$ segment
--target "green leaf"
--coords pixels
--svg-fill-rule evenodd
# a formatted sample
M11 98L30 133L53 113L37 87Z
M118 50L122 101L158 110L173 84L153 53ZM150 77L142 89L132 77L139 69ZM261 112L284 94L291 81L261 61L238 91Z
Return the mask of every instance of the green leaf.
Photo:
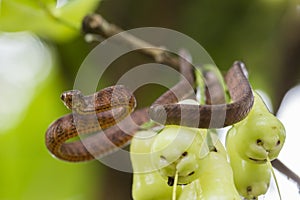
M94 10L101 0L75 0L69 1L62 6L58 6L57 2L53 0L45 0L33 1L27 0L23 1L19 0L2 0L0 8L0 31L14 32L17 31L31 31L42 37L45 37L57 41L64 41L70 39L80 33L80 27L83 17L88 13Z

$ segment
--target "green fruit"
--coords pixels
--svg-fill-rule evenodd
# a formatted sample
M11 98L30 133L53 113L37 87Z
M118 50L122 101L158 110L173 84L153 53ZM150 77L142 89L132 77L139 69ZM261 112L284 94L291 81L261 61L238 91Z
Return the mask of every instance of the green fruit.
M209 135L210 133L211 141L212 145L213 143L214 148L209 151L214 151L219 153L224 156L225 159L227 159L227 153L225 148L221 141L219 139L218 135L210 130L208 130ZM210 135L206 136L209 137L209 136Z
M266 193L269 187L271 175L271 170L268 163L259 164L247 161L241 158L235 149L235 145L231 143L232 141L227 142L227 149L230 159L230 163L233 170L234 178L235 185L239 193L244 197L248 199L256 199L260 195L262 195Z
M178 171L178 184L187 184L198 178L199 174L198 172L200 167L199 162L202 157L204 157L205 151L207 154L207 147L203 141L206 134L205 130L198 129L185 127L175 126L166 126L161 132L155 139L152 146L152 160L153 164L160 173L164 178L169 180L171 185L175 175Z
M240 197L234 185L233 177L233 173L231 168L225 157L220 153L214 152L210 152L206 157L201 160L200 165L200 174L199 178L190 184L184 187L180 196L179 200L193 199L202 200L240 200Z
M200 193L199 195L200 191L199 189L200 187L200 183L199 179L196 179L196 180L187 185L184 186L180 195L178 199L179 200L187 200L191 199L192 200L196 200L200 199Z
M234 140L234 144L239 154L242 159L256 163L266 163L268 156L270 160L277 158L279 153L282 148L285 141L285 131L284 127L280 121L272 114L268 110L260 97L255 93L254 105L248 116L243 120L232 127L228 134L227 139Z
M150 173L135 174L133 175L132 196L134 200L158 200L156 199L163 200L170 200L172 196L172 192L173 188L167 184L166 180L162 178L160 174L157 172L148 172ZM180 195L180 186L177 186L177 195Z
M132 194L133 200L154 200L158 199L165 200L170 200L172 196L172 192L173 188L168 185L166 180L162 178L160 174L156 171L152 171L153 169L151 166L151 158L150 156L151 146L156 136L156 133L152 131L141 131L136 133L134 138L132 140L130 148L130 152L131 160L134 172L133 177ZM178 196L180 193L180 187L178 187L177 190Z
M130 149L130 157L133 168L134 173L142 173L156 171L155 167L152 165L151 154L151 147L153 142L157 136L157 133L153 131L147 130L149 131L141 131L137 132L131 142Z

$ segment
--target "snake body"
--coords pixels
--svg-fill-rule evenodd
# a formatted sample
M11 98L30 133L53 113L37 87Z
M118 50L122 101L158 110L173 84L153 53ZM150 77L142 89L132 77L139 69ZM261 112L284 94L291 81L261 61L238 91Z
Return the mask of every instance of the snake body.
M230 68L225 77L225 81L231 96L232 103L228 103L209 105L198 105L178 104L178 100L180 100L181 95L180 91L177 96L170 90L156 100L150 108L149 114L151 119L159 123L167 125L173 124L201 128L219 128L234 124L245 118L251 109L254 100L251 87L243 71L243 64L240 62L235 62L231 68ZM186 91L186 87L180 85L175 86L180 88L184 91ZM214 92L213 90L209 92Z
M76 90L67 91L62 94L61 98L67 107L73 110L73 113L64 116L58 119L51 124L46 132L46 146L52 154L61 159L74 162L94 159L94 156L100 156L109 152L117 146L123 146L130 140L131 136L122 132L122 131L119 127L114 125L125 119L134 109L136 104L135 98L129 90L123 86L119 85L116 86L108 87L90 96L83 96L80 91ZM85 135L100 132L100 131L104 133L91 135L87 138L72 142L68 142L69 139L77 137L79 135ZM131 117L138 119L135 115L140 115L147 116L145 110L138 111ZM144 123L138 120L136 123L141 124ZM144 119L143 121L149 120L150 119ZM100 145L96 143L100 141Z
M228 104L206 105L198 105L176 104L194 93L193 89L195 80L194 74L192 66L183 63L179 68L183 76L180 82L157 99L148 110L148 108L140 109L133 112L136 104L134 96L126 87L118 85L106 88L89 96L83 96L80 91L74 90L63 93L61 97L67 107L73 110L73 114L68 114L58 119L51 124L46 132L46 145L50 152L57 157L64 160L74 162L85 161L104 156L113 151L128 144L135 132L139 130L139 126L151 119L159 123L166 124L173 124L203 128L219 128L233 124L245 118L252 107L253 101L253 95L249 83L242 70L242 63L236 62L230 69L225 77L225 80L233 102ZM225 113L226 115L224 121L218 119L218 113ZM70 142L67 140L81 136L88 136L76 141ZM197 124L189 123L198 119ZM124 128L126 126L126 133Z

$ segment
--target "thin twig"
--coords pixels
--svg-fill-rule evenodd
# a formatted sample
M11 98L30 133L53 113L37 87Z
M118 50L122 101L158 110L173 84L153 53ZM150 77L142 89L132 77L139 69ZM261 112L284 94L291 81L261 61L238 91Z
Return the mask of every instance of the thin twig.
M280 200L282 200L282 197L278 181L273 167L271 162L268 156L267 161L267 163L271 171L271 173L273 177L277 190L278 194Z
M173 188L172 193L172 200L176 200L176 196L178 196L176 194L178 181L178 177L179 175L177 169L175 173Z
M285 175L286 175L288 179L291 179L297 183L299 191L300 193L300 177L290 169L283 163L278 159L276 159L271 162L273 167L274 167L279 171Z
M171 54L165 49L163 47L159 47L155 46L132 35L126 32L113 24L108 23L104 18L97 14L87 15L83 20L82 29L84 33L90 33L99 35L104 38L108 38L114 35L121 33L123 33L119 35L120 42L124 44L140 50L144 54L153 58L155 62L164 64L169 65L177 69L179 69L180 64L180 60L176 57Z

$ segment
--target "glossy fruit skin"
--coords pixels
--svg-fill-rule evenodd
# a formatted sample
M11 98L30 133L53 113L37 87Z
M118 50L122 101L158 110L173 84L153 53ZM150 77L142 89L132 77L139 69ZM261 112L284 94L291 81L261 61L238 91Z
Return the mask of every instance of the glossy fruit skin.
M202 149L204 144L204 138L207 131L199 129L177 126L172 126L166 126L158 135L153 142L151 151L152 153L152 161L156 168L165 179L173 179L177 170L178 174L178 184L186 184L190 183L195 180L199 177L199 163L203 155Z
M248 199L254 199L261 195L265 194L269 188L271 176L271 170L268 163L257 163L245 160L241 158L236 149L234 144L235 144L233 140L231 140L230 132L227 138L227 151L229 155L231 167L232 167L234 178L234 182L239 194Z
M170 200L172 193L173 188L168 185L166 180L162 178L162 177L158 171L152 171L155 169L151 165L151 146L156 136L156 133L152 131L139 131L132 140L130 148L132 166L134 171L133 178L132 192L132 196L134 200L155 200L159 199L164 200ZM180 186L176 189L179 196L181 190Z
M240 197L234 185L233 177L233 173L229 163L228 163L226 158L221 153L217 152L210 152L206 157L201 160L200 165L200 174L199 178L183 188L181 195L178 200L194 199L201 200L240 200Z
M258 94L254 93L255 98L253 107L249 114L245 119L240 122L236 124L231 128L230 133L231 140L235 141L234 143L239 154L241 158L247 161L258 163L266 163L268 156L271 161L278 157L278 155L282 148L285 141L286 136L284 127L282 123L271 113L270 113L262 100Z
M138 174L133 174L133 179L132 196L134 200L155 200L159 199L164 200L170 200L172 196L172 187L168 185L166 180L162 178L160 174L157 172L152 172L150 173ZM180 193L180 188L178 185L177 192L179 196Z
M258 196L266 193L269 187L272 172L268 161L277 158L284 144L286 135L283 124L271 113L269 111L259 95L254 92L254 105L248 116L243 120L235 125L228 131L226 139L226 148L230 159L230 163L233 170L235 186L242 196L248 199L256 199Z

